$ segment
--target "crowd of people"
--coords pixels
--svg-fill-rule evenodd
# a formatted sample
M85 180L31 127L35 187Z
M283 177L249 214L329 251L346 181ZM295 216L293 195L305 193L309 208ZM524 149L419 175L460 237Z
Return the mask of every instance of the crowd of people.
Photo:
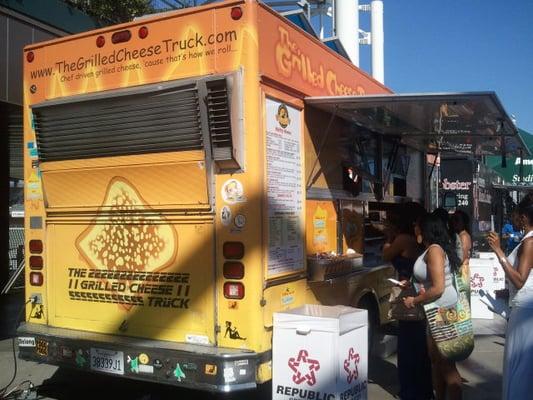
M450 215L447 210L439 208L429 213L418 203L406 203L393 213L389 214L386 232L387 240L383 250L383 259L391 262L397 272L401 287L406 290L412 286L418 289L411 294L403 297L403 304L406 309L432 304L444 308L454 306L459 300L460 286L456 282L463 282L464 287L469 286L469 263L472 253L472 240L468 215L459 209ZM503 372L503 399L529 399L533 390L533 328L533 287L533 193L529 193L519 204L513 218L513 232L522 232L522 239L515 244L512 252L506 252L507 243L502 247L499 237L494 231L489 234L487 240L498 259L509 282L512 311L507 328ZM453 358L443 353L432 336L427 319L415 320L398 320L398 348L397 357L400 388L399 397L404 400L462 399L462 381Z

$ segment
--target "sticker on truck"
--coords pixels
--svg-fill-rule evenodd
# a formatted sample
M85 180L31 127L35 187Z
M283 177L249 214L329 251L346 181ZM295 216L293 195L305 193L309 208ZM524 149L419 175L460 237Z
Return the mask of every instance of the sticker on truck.
M36 347L36 341L34 337L19 337L18 339L18 343L19 347Z

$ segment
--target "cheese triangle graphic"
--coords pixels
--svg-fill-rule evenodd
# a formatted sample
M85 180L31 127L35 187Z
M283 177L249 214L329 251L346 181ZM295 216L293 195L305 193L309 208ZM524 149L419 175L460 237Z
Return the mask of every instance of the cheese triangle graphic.
M122 177L115 177L110 182L104 200L96 218L78 238L76 245L80 253L93 268L109 270L130 271L145 271L149 272L162 270L172 264L176 258L178 245L178 236L173 226L169 224L163 217L149 207L132 184Z

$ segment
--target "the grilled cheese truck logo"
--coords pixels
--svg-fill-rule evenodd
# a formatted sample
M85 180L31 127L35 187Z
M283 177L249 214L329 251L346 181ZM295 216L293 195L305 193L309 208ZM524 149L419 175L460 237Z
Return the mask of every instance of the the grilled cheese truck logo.
M173 226L167 223L163 217L152 211L132 184L123 178L116 177L109 184L105 198L96 218L78 238L76 244L78 251L92 268L69 268L69 297L73 300L88 301L120 304L128 309L134 305L158 307L189 308L189 273L162 272L175 262L178 249L178 235Z
M340 81L336 72L313 60L312 54L307 53L286 28L278 25L279 38L275 50L275 59L278 72L285 78L293 78L293 76L298 76L307 84L315 88L325 89L329 95L365 95L365 90L362 86L358 85L354 87L350 84Z
M280 126L284 129L288 127L291 121L289 116L289 112L287 106L283 103L281 103L278 108L278 113L277 111L276 119Z
M93 267L109 270L140 271L152 271L163 269L175 260L177 249L177 234L171 225L158 223L153 217L146 216L141 213L134 214L135 211L147 211L148 207L133 186L123 178L114 178L110 184L103 205L109 212L110 217L105 217L104 224L95 224L87 228L78 239L77 245L80 252ZM162 217L156 216L163 223Z

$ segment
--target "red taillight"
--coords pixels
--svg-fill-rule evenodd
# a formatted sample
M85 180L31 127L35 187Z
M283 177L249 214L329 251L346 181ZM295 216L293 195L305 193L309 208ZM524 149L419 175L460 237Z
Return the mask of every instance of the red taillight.
M244 276L244 266L242 263L238 262L234 262L230 261L231 262L225 262L223 266L223 274L225 278L230 279L242 279Z
M98 36L96 40L96 44L98 48L99 48L103 47L105 43L105 39L104 36Z
M231 10L231 18L234 20L238 20L242 17L243 13L241 7L233 7Z
M43 250L43 244L41 240L30 240L29 245L29 249L31 253L36 254L41 254Z
M41 270L43 267L43 258L40 256L30 256L29 262L31 270L32 269L37 270Z
M33 286L42 286L43 282L43 276L41 272L31 272L30 275L30 284Z
M224 294L225 298L232 299L243 299L245 294L245 290L243 284L239 282L228 282L224 283Z
M242 259L244 255L244 244L241 242L225 242L223 245L223 256L227 259Z
M148 33L148 28L145 26L141 26L143 27L139 28L138 35L140 39L143 39L147 37L149 32Z
M34 61L34 53L31 51L30 51L26 54L26 58L29 63L30 63Z
M130 31L128 30L124 30L122 31L116 32L112 34L111 40L113 44L121 43L129 41L131 37L132 36Z

